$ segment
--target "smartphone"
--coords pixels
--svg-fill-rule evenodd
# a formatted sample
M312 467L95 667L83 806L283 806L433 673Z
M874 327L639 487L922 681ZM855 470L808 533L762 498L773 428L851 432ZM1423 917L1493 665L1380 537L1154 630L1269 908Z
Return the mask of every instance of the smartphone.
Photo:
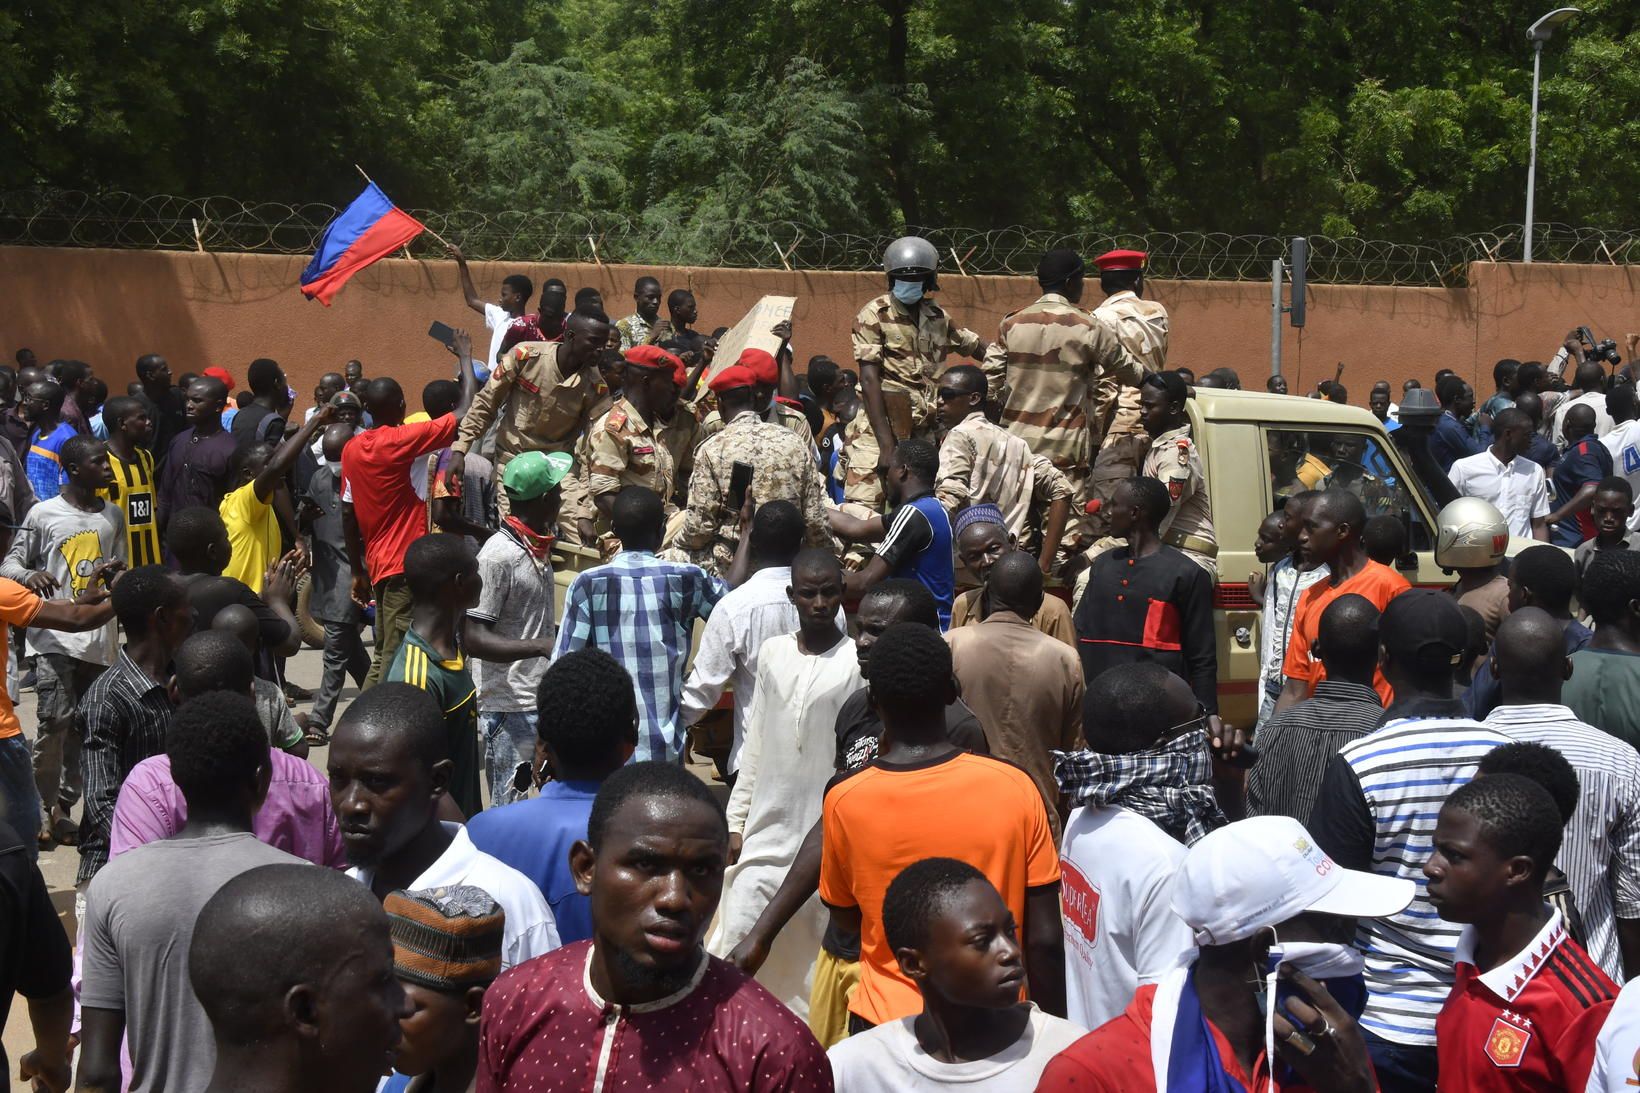
M454 329L441 321L434 320L431 324L428 331L429 337L454 350Z
M728 497L728 504L731 511L738 513L744 504L747 492L752 482L753 468L751 464L741 461L735 461L732 466Z

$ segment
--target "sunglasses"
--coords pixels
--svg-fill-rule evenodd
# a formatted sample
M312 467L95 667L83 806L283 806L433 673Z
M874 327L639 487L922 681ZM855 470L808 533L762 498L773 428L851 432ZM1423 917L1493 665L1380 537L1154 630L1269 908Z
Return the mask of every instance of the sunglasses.
M1205 730L1208 719L1211 715L1203 703L1197 700L1195 716L1188 720L1175 725L1166 730L1163 736L1163 741L1171 741L1197 729Z

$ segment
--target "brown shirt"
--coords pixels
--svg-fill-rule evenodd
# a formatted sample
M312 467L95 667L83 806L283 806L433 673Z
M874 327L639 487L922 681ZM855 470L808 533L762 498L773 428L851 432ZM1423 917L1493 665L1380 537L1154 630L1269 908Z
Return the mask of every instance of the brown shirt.
M1024 768L1043 795L1056 843L1061 831L1057 788L1053 773L1053 749L1072 750L1083 747L1082 708L1085 690L1080 659L1071 648L1036 629L1031 623L1011 611L995 611L980 623L947 633L962 697L983 724L991 754Z
M504 465L512 456L531 450L573 452L576 442L594 416L592 411L602 392L596 369L588 367L566 377L559 364L560 342L524 342L505 352L485 385L476 394L451 447L465 454L493 423L499 421L496 437L497 464Z
M1050 593L1044 596L1043 603L1031 622L1036 629L1064 643L1073 650L1077 649L1074 623L1070 609L1064 600ZM950 629L954 629L977 624L981 621L980 598L984 589L974 588L958 596L953 605Z

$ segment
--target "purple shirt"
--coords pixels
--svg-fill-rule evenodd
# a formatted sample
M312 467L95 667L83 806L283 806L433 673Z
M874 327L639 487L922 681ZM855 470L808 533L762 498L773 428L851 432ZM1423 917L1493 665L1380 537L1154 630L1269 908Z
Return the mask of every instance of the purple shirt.
M272 774L267 796L253 821L253 834L262 842L314 863L340 869L348 867L339 828L331 805L327 778L309 762L271 748ZM186 824L187 806L182 793L172 778L168 756L160 755L143 760L134 767L121 788L114 811L110 841L111 860L132 848L172 836Z

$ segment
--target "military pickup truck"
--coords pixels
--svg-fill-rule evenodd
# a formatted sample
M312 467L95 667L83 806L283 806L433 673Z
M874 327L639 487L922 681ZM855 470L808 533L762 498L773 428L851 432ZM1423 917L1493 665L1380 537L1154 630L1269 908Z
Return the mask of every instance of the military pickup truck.
M1433 561L1437 513L1452 494L1451 486L1422 452L1422 438L1433 424L1433 413L1420 429L1405 412L1401 441L1392 440L1385 426L1366 410L1315 399L1199 388L1187 407L1193 432L1205 463L1219 554L1214 599L1221 715L1231 725L1250 728L1256 720L1260 646L1260 613L1249 593L1249 576L1264 569L1252 552L1259 524L1283 496L1302 485L1339 486L1361 493L1369 515L1393 512L1408 528L1408 551L1398 566L1410 582L1424 587L1446 587L1454 580ZM580 571L600 563L597 551L559 545L554 554L560 613L564 592ZM1531 543L1520 539L1511 543L1511 555Z

